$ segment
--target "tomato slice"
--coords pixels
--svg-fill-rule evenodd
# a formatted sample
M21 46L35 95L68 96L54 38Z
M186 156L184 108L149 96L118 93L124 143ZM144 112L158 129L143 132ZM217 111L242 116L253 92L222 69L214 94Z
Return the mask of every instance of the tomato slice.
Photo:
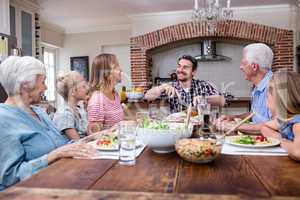
M267 141L267 138L262 135L258 136L256 136L255 140L258 141L262 142Z
M112 142L112 141L104 139L101 139L99 140L95 143L99 146L107 146L113 143Z

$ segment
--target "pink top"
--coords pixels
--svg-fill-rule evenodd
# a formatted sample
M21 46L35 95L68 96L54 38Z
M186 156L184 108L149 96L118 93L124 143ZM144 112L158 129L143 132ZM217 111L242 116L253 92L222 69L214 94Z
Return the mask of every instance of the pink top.
M120 101L119 95L115 92L115 96L114 100L111 100L107 97L102 93L102 92L98 91L94 92L89 101L87 109L88 113L88 121L91 122L102 122L105 129L109 128L121 121L123 120L123 110Z

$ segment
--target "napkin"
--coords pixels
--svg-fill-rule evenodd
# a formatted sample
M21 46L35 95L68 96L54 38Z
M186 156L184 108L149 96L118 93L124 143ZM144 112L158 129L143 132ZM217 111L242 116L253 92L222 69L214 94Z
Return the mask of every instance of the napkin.
M118 160L119 158L119 151L106 151L98 150L98 156L93 157L89 158L81 158L73 157L76 159L107 159ZM136 157L137 157L142 153L146 146L147 145L142 144L136 147Z

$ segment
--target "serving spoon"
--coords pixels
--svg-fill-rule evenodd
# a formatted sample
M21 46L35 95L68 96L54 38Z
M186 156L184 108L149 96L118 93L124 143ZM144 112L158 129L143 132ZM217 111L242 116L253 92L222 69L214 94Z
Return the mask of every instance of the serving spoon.
M245 118L229 130L225 133L225 135L229 135L230 133L234 131L238 128L244 123L256 114L254 112L252 113Z

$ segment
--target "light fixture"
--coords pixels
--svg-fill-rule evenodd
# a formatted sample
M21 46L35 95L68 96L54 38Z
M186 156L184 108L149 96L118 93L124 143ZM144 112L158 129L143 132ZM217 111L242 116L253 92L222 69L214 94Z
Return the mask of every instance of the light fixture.
M198 23L204 20L207 24L208 32L213 33L216 31L217 22L223 20L228 20L233 18L233 10L230 8L231 0L227 0L227 4L226 7L222 7L219 0L201 0L204 2L200 5L204 6L200 8L199 1L200 0L194 0L194 8L192 14L192 21L196 23Z

